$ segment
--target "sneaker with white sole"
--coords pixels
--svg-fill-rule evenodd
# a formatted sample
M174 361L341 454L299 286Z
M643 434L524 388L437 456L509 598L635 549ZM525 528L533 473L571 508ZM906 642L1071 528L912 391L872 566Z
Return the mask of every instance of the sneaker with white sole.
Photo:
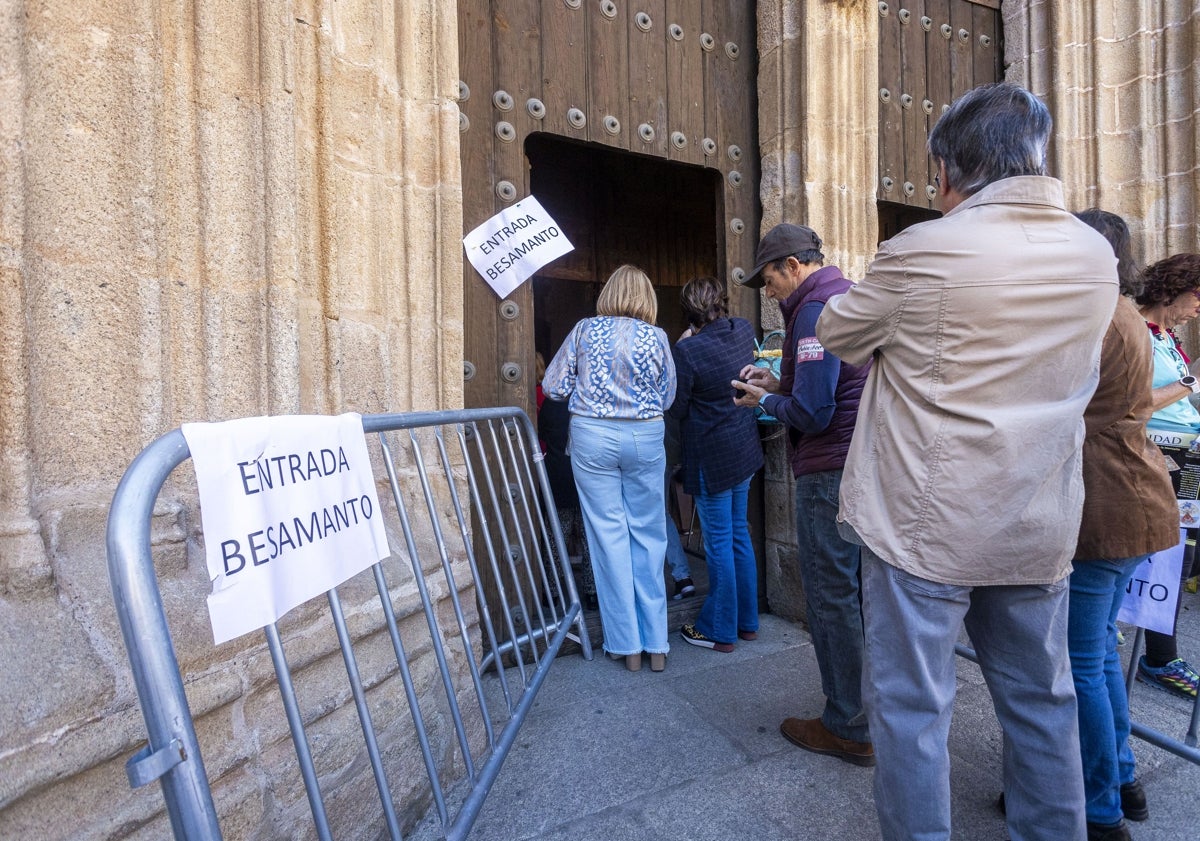
M718 642L707 637L701 633L696 629L694 624L686 624L682 626L680 633L684 640L689 643L698 647L706 648L725 653L729 653L733 651L735 647L732 643L724 643Z
M693 580L690 578L679 579L674 582L675 590L672 600L681 600L693 596L696 592Z

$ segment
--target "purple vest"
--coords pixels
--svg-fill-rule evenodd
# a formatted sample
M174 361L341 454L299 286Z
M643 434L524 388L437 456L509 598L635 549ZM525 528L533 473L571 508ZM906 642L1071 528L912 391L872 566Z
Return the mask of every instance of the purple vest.
M835 391L836 408L828 427L820 433L808 435L789 428L790 453L788 457L795 477L818 472L843 469L857 418L858 405L871 364L856 366L842 362ZM852 285L836 266L826 266L811 274L781 306L787 325L780 371L780 393L787 394L791 392L795 374L795 351L798 338L795 334L796 315L804 304L818 302L823 305L831 297L845 292Z

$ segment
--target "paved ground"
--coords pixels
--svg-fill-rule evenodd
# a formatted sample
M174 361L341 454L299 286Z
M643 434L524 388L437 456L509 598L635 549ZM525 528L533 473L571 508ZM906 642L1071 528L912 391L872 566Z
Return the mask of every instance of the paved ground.
M871 771L801 750L781 738L777 727L784 717L817 715L823 699L808 633L799 625L765 615L759 641L740 644L733 654L719 654L682 643L675 632L665 673L632 672L600 655L588 663L577 655L561 657L552 670L469 837L476 840L647 841L774 841L778 839L871 839L880 837L871 794ZM978 668L961 660L958 698L951 735L954 838L984 841L1007 839L1004 822L993 806L1000 789L1000 733ZM1193 836L1200 767L1135 739L1141 775L1150 799L1151 820L1131 826L1138 841ZM1192 705L1139 683L1133 700L1134 718L1179 738L1184 733ZM1180 649L1200 661L1200 596L1185 595Z

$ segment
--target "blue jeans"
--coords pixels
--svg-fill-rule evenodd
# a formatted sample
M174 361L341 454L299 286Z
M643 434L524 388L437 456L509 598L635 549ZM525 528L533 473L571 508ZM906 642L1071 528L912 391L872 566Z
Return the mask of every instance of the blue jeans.
M859 742L871 741L862 699L863 633L860 586L860 546L844 539L839 533L836 520L842 470L802 475L796 479L796 516L799 570L805 594L808 623L826 702L821 718L826 728L839 737Z
M1135 760L1129 744L1130 722L1126 691L1117 650L1116 619L1128 582L1146 555L1129 559L1077 561L1069 581L1068 645L1073 679L1078 700L1078 716L1087 820L1111 825L1123 817L1120 803L1120 785L1135 780Z
M673 580L678 581L691 577L690 566L679 536L679 532L673 519L669 513L669 506L664 505L667 512L665 525L667 542L666 559ZM671 492L671 472L669 467L666 476L665 493L668 497Z
M701 493L694 499L701 522L706 563L709 577L709 591L694 626L702 635L721 643L736 643L738 631L757 631L759 624L757 608L757 578L756 561L747 524L747 503L750 478L725 491L708 492L701 474Z
M666 596L662 565L666 547L664 480L663 420L613 420L571 416L571 462L587 535L603 628L603 649L610 654L667 653Z
M1083 841L1086 835L1076 705L1067 649L1067 584L969 587L932 582L891 566L863 546L863 578L865 643L864 696L877 759L874 794L884 841L950 839L951 833L949 732L957 682L955 644L964 623L976 651L1003 733L1003 767L1008 831L1012 841Z

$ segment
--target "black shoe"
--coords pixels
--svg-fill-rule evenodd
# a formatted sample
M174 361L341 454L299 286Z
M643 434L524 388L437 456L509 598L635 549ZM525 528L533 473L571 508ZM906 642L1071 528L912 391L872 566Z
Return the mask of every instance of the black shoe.
M1122 811L1126 819L1139 822L1147 820L1149 816L1147 801L1144 789L1138 780L1120 785L1120 798Z
M1127 825L1123 819L1115 824L1103 824L1087 822L1087 841L1131 841L1131 836Z
M694 595L696 591L693 580L690 577L674 581L675 591L673 596L673 600L681 600Z

